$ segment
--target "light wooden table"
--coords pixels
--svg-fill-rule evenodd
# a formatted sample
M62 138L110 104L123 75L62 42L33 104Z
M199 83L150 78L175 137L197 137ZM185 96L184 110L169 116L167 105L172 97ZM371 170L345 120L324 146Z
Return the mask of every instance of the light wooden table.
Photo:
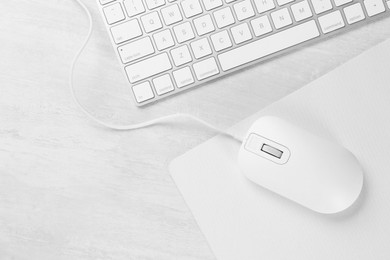
M73 102L68 89L68 72L71 59L80 45L87 28L86 20L80 8L72 0L20 0L16 1L1 1L0 8L0 239L0 259L214 259L213 254L168 173L167 166L170 160L211 137L215 134L191 121L171 122L133 132L121 132L105 129L88 120ZM390 36L390 18L385 19L311 46L238 73L145 109L138 109L133 106L126 81L120 72L94 1L85 1L90 7L97 22L93 37L77 68L76 82L77 94L88 109L104 121L120 123L134 122L178 111L193 113L223 128L229 127L252 113L281 98Z

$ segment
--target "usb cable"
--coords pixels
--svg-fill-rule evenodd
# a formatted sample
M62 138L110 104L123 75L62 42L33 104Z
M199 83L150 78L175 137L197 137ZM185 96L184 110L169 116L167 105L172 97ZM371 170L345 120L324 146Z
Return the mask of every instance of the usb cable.
M78 99L75 93L74 88L74 74L75 66L80 56L86 47L91 37L93 28L93 21L92 16L89 10L81 0L75 0L80 6L83 10L88 18L89 26L88 32L82 45L75 56L72 62L70 71L69 84L72 97L75 102L88 118L100 125L110 129L117 130L134 130L143 128L147 127L166 121L173 120L171 119L187 118L199 123L210 129L215 132L220 134L231 138L239 142L242 142L242 138L234 135L218 128L207 122L190 114L181 113L177 113L166 116L161 117L140 123L127 125L119 125L107 123L102 121L93 115L87 110L83 106Z

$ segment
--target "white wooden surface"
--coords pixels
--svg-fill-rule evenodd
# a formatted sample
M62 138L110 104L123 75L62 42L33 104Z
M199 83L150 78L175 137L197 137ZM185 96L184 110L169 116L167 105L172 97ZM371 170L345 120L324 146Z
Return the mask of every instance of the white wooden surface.
M0 239L0 259L215 259L211 251L167 172L167 165L171 159L213 136L211 132L190 121L172 122L133 132L120 132L107 130L91 122L83 115L72 101L67 84L70 61L87 29L84 15L73 0L21 0L0 2ZM125 80L120 72L96 8L94 0L86 1L97 22L92 41L82 58L77 69L77 93L84 105L103 120L119 123L133 122L175 112L190 112L206 119L220 127L227 127L293 91L390 36L390 18L384 19L326 41L249 69L145 109L138 109L133 106Z

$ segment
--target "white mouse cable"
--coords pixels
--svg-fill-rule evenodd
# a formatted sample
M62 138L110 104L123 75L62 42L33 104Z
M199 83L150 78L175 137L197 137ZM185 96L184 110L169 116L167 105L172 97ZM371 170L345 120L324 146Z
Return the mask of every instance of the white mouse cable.
M81 0L76 0L76 1L84 11L88 19L89 23L89 27L87 35L81 47L78 51L73 60L71 66L69 82L70 89L72 97L75 102L84 113L88 117L92 120L101 125L110 129L117 130L134 130L146 127L166 121L177 118L184 117L191 119L209 128L218 133L232 138L237 141L242 142L242 138L236 136L220 129L201 119L189 114L182 113L178 113L158 118L140 123L136 124L126 125L119 125L111 124L104 122L97 118L84 108L78 99L74 91L74 87L73 83L74 79L74 74L75 66L80 56L84 50L88 43L91 37L93 28L93 21L92 16L89 10Z

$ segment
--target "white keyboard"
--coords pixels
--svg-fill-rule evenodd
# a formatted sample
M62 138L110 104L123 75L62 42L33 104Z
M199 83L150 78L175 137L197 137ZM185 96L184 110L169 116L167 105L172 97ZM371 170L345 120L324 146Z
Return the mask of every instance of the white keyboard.
M276 55L284 51L328 36L374 19L390 14L390 0L236 0L98 0L102 15L107 26L113 46L132 89L136 104L140 106L153 102L219 77L244 67Z

